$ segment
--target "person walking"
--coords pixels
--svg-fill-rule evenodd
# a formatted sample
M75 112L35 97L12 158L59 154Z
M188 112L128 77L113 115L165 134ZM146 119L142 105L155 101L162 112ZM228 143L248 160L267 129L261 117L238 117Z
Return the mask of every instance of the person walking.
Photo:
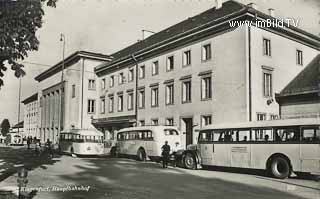
M27 146L29 150L30 148L31 140L29 136L27 138Z
M162 154L163 164L163 168L168 168L168 164L170 156L170 145L168 145L168 141L165 141L165 143L162 147L161 150L162 148Z

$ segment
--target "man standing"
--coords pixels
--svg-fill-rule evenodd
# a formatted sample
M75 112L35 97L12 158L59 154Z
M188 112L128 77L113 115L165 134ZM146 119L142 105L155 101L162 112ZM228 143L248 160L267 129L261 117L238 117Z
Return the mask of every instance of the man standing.
M165 141L165 143L162 147L162 152L163 164L163 168L167 168L168 166L169 159L170 153L170 145L168 145L168 141Z

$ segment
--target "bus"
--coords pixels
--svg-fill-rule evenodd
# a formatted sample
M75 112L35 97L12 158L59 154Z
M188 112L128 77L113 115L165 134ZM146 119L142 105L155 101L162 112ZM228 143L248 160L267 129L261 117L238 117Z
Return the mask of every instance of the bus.
M73 129L73 130L61 132L59 142L59 150L64 153L79 155L102 155L104 154L103 133L100 132L96 130L77 129Z
M274 120L268 121L259 121L253 122L209 125L203 128L199 131L198 144L194 147L184 151L180 159L186 168L191 169L199 168L202 166L215 166L258 169L264 169L272 176L276 178L283 179L289 177L293 171L298 175L305 173L311 173L320 174L320 118L302 118L300 119Z
M22 135L21 135L17 133L9 133L6 135L6 139L5 141L6 145L23 145L23 140Z
M152 161L160 161L162 150L161 148L164 144L167 140L171 149L171 153L179 150L184 148L181 143L181 134L179 130L175 127L171 126L142 126L140 127L135 127L125 128L118 131L116 138L116 151L117 155L135 156L138 160L143 161L149 159Z

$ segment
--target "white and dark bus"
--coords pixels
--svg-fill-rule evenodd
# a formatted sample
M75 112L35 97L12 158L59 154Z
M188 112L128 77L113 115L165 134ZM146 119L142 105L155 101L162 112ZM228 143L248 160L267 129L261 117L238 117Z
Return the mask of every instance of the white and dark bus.
M135 156L139 160L144 160L149 159L155 161L159 161L162 153L161 147L164 145L165 141L167 141L171 148L171 152L175 152L179 150L184 148L181 143L181 134L179 130L175 127L171 126L143 126L139 127L133 127L121 129L117 134L116 139L116 150L118 155Z
M73 130L61 132L59 142L59 150L64 153L66 153L78 155L102 155L104 154L103 133L100 132L96 130L76 129L74 130Z
M271 121L259 121L253 122L209 125L201 129L199 133L198 142L197 146L192 149L184 151L179 158L186 168L193 169L199 168L202 166L217 166L242 168L263 169L269 172L273 177L282 179L288 177L293 171L298 175L305 172L320 174L320 118L303 118L301 119L275 120Z

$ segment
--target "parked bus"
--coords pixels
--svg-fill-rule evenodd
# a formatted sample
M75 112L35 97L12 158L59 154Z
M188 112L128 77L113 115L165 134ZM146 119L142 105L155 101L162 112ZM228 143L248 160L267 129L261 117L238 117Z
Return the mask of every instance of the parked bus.
M17 133L9 133L6 135L6 139L5 141L6 145L23 145L23 140L22 135L21 135Z
M203 166L217 166L242 168L263 169L267 170L273 177L283 179L288 177L293 172L299 175L300 172L315 173L320 174L320 118L303 118L301 119L295 119L251 122L236 124L237 123L227 124L209 125L200 130L198 140L198 144L194 150L188 150L184 151L180 158L186 168L193 169Z
M172 126L142 126L140 127L133 127L121 129L117 134L116 139L116 150L118 155L136 156L139 161L149 159L155 161L160 161L162 150L161 148L164 144L167 140L171 148L171 152L175 152L184 147L181 144L181 134L177 128Z
M96 130L91 130L80 129L76 130L72 130L63 132L61 132L59 142L59 149L61 152L78 155L100 155L104 154L103 133L100 132Z

